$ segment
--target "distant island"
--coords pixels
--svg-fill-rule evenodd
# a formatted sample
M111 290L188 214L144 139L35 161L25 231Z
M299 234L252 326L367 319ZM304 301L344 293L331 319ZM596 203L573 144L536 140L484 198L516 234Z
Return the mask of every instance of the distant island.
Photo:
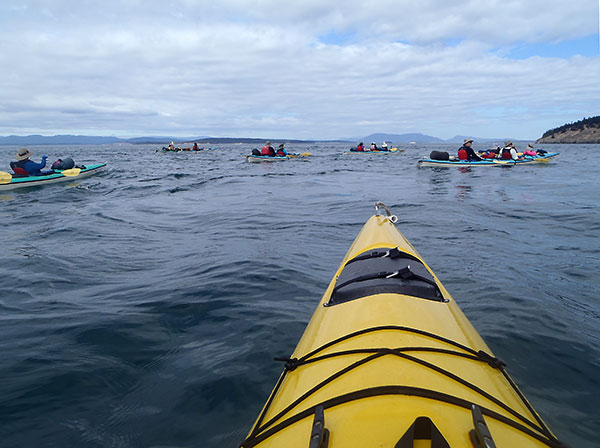
M593 144L600 144L600 116L596 116L571 123L546 131L541 138L536 141L536 143L544 143L548 144L557 143L584 144L582 143Z
M67 145L93 145L123 143L136 144L153 144L166 146L171 140L176 144L181 144L194 142L201 143L226 144L229 143L264 143L266 139L262 138L240 138L218 137L208 137L204 136L196 137L174 137L170 136L156 137L145 137L125 138L98 136L72 135L56 135L52 136L34 135L21 136L11 135L9 136L0 136L0 145ZM288 139L279 139L290 143L307 142L313 141Z
M384 141L391 142L395 144L422 143L432 143L461 144L466 137L472 138L478 143L485 143L500 142L504 140L516 140L508 138L479 138L475 136L469 136L457 135L449 139L443 139L420 133L393 134L389 133L374 133L364 137L342 138L331 140L305 140L281 138L213 137L206 136L184 137L162 136L152 136L128 138L122 138L111 136L63 135L44 136L38 135L16 136L18 135L0 136L0 146L5 145L21 146L34 145L96 145L125 143L126 144L140 144L165 146L172 141L177 145L188 144L195 142L199 144L232 144L236 143L255 144L262 144L267 140L292 143L339 142L344 142L352 144L362 141L366 143L375 142L379 144Z

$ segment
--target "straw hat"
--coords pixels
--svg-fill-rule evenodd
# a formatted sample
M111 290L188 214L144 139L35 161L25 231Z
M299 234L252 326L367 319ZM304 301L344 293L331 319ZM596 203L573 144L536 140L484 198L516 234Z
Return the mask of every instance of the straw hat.
M16 160L19 161L27 159L33 155L33 152L26 148L22 148L18 150L16 154Z

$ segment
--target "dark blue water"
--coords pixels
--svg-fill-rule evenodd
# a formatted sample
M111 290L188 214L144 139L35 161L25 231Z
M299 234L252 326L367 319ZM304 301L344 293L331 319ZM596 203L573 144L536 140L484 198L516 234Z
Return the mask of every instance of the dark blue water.
M77 182L0 193L1 226L0 311L0 447L233 447L244 438L282 369L271 357L290 354L338 265L377 200L384 201L399 218L399 228L426 259L482 335L553 430L574 447L596 447L600 426L600 206L597 168L590 157L600 146L554 146L562 155L547 165L469 169L415 167L418 156L450 147L409 145L405 153L390 155L343 155L344 144L290 145L292 151L313 153L310 159L268 164L247 164L242 157L252 146L231 145L206 153L156 153L151 146L32 147L37 155L72 156L78 162L109 162L104 174ZM0 147L0 165L6 168L17 148Z

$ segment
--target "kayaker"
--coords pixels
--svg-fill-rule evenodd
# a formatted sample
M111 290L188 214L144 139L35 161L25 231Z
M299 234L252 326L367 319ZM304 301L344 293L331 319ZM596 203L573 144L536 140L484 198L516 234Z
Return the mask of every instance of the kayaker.
M504 148L502 149L500 153L500 157L501 159L510 160L510 159L515 160L515 161L520 159L520 158L514 145L511 141L506 141L505 144Z
M384 141L382 144L381 151L388 151L389 149L387 143Z
M370 146L370 150L373 151L377 151L378 149L375 142L372 142Z
M284 157L288 155L288 154L284 147L284 143L283 143L281 144L280 144L276 153L277 156Z
M261 151L261 155L263 156L267 156L274 157L276 154L274 149L271 145L271 143L270 141L266 141L265 145L262 147Z
M360 142L357 146L355 150L356 151L360 152L364 152L365 151L364 144L363 142Z
M174 143L175 142L171 141L168 147L169 149L169 150L173 151L175 150Z
M11 162L10 165L16 175L25 176L40 176L53 173L53 170L41 171L46 165L47 156L43 155L41 163L37 163L29 159L33 154L33 152L26 148L20 148L16 154L16 162Z
M198 151L199 149L197 143L198 142L194 142L193 149L194 151Z
M473 139L465 138L462 146L458 151L458 157L460 160L475 161L480 161L483 159L477 155L474 151L472 147Z

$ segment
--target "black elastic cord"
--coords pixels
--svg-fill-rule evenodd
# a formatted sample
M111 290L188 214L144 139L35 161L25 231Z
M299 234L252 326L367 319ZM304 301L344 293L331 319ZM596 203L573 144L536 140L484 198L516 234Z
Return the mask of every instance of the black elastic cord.
M374 258L383 258L388 257L392 259L399 258L405 258L410 259L423 263L419 258L413 255L403 251L401 251L399 247L394 247L396 248L391 248L385 251L375 251L369 254L359 255L353 258L345 263L344 267L354 262Z
M376 273L368 274L354 278L335 286L330 296L332 296L340 289L350 284L371 280L385 278L399 278L405 280L416 280L424 282L433 286L440 297L443 297L438 301L444 301L443 295L436 282L432 280L411 271L409 265L397 271L383 271Z
M366 348L364 349L355 349L336 352L327 354L309 359L288 358L280 357L273 358L276 361L285 362L284 368L288 371L292 371L301 366L336 357L361 354L371 354L380 352L386 350L391 350L388 348ZM391 349L396 352L430 352L457 356L476 361L486 362L492 367L499 369L504 363L496 358L492 357L485 352L481 351L476 355L446 349L431 347L400 347Z
M260 428L259 432L273 424L311 395L331 382L346 373L366 363L383 356L390 354L412 361L444 375L470 389L497 405L523 422L540 432L545 434L545 431L534 423L493 396L479 387L438 366L423 360L389 348L385 348L375 353L353 363L327 378L306 392L273 417Z
M481 350L477 351L453 340L422 330L400 326L378 326L361 330L348 334L323 345L299 358L276 358L286 362L286 368L279 379L247 440L255 439L258 433L271 432L273 428L264 432L265 428L270 426L315 392L337 378L361 365L388 354L392 354L417 363L443 374L476 392L499 406L551 440L556 440L544 423L505 371L503 362ZM485 391L448 371L428 362L403 353L403 351L418 351L416 350L437 352L451 354L485 362L492 367L500 370L539 424L537 425ZM373 353L335 373L305 393L263 425L262 423L269 408L288 371L295 370L298 366L345 354L358 354L361 353ZM466 352L462 353L443 349L420 347L410 347L395 349L386 348L376 349L361 349L344 351L312 358L318 353L336 344L355 337L377 331L388 331L386 330L404 331L421 335L452 345ZM405 387L403 386L388 386L392 387ZM255 446L242 444L241 446ZM514 421L516 425L523 426Z
M320 403L294 415L272 427L256 437L250 437L239 445L243 448L252 448L271 436L291 425L303 419L313 415L317 406L322 406L325 410L342 404L361 399L378 396L393 395L399 395L414 396L431 399L450 404L470 410L473 403L455 396L425 389L408 386L380 386L356 391L333 398ZM546 438L532 430L494 411L484 407L480 406L482 414L499 421L524 433L552 448L566 448L568 447L553 437Z

